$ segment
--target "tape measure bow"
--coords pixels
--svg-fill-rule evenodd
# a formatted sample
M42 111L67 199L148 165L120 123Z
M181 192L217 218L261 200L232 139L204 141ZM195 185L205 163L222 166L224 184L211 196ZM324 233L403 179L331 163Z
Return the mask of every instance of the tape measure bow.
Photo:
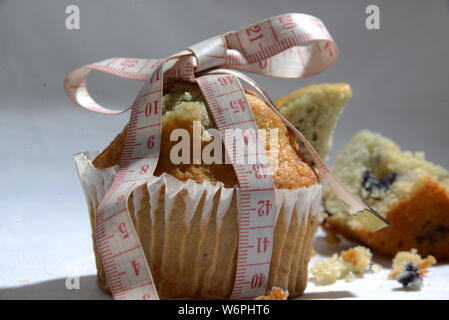
M134 228L127 205L127 200L131 192L151 178L158 162L160 146L163 86L164 80L186 81L198 83L223 138L226 129L233 128L248 129L258 131L250 108L242 108L240 112L228 112L225 107L237 99L249 107L239 80L243 80L254 86L269 105L277 112L270 100L256 84L238 71L255 73L271 77L296 78L314 75L326 69L334 63L338 55L338 48L320 19L304 14L291 13L270 18L241 29L203 41L165 59L112 58L76 69L67 75L64 88L69 98L76 104L90 111L106 114L119 114L131 109L128 132L117 175L110 188L100 203L95 218L97 247L104 267L109 285L115 299L159 299L138 235ZM239 241L236 277L231 299L248 298L265 294L271 259L271 245L262 253L255 252L249 244L262 236L273 241L274 210L274 185L271 175L256 175L247 161L242 164L233 163L239 184ZM131 80L143 81L144 85L131 106L122 110L114 110L98 105L87 90L86 79L93 69ZM352 209L367 208L339 183L332 183L347 204L358 203ZM320 166L323 176L332 181L336 180L304 137L296 131L299 138L305 143ZM232 155L232 144L224 138L224 144L228 153ZM260 161L266 162L263 146L259 156ZM263 215L253 214L263 209ZM261 143L256 134L255 143Z

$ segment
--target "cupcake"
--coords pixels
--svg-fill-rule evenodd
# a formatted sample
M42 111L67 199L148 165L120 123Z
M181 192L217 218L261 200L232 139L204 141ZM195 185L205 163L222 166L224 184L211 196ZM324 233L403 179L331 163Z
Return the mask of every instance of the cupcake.
M348 215L331 190L325 190L323 202L328 216L324 223L325 229L332 233L342 234L348 239L360 242L382 253L393 256L398 252L415 248L422 255L433 255L439 260L449 260L449 172L445 169L426 160L423 153L412 153L408 151L402 151L398 145L389 139L378 134L364 130L356 134L337 157L334 165L333 171L350 190L357 195L368 205L377 211L390 222L390 226L377 232L369 231Z
M171 148L178 142L169 140L172 130L182 128L193 134L195 121L200 124L201 137L201 148L206 148L212 139L208 134L208 130L216 127L207 105L199 89L195 84L179 82L168 86L164 89L160 158L153 176L147 183L134 190L129 200L131 215L145 252L159 295L163 299L228 299L233 289L236 273L239 230L238 219L238 183L232 164L174 164L170 158ZM292 298L303 294L307 281L307 269L317 222L316 216L321 200L321 185L317 175L300 152L297 143L282 121L268 105L248 90L246 95L259 129L278 129L277 169L273 176L275 188L277 215L274 231L272 256L266 295L275 287L286 289ZM95 222L94 216L99 203L111 184L117 171L127 132L127 127L100 153L81 153L76 156L77 168L87 199L93 231ZM93 236L98 274L98 285L105 290L109 289Z

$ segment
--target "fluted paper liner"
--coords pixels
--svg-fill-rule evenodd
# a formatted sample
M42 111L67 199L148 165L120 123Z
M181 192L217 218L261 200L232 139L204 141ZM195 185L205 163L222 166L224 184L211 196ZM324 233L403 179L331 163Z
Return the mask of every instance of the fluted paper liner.
M183 182L168 174L163 174L158 177L152 177L147 183L133 191L129 201L130 211L150 266L151 271L161 298L227 299L231 294L235 278L238 243L238 222L237 199L238 187L226 188L220 183L213 185L208 182L199 184L191 180ZM317 222L316 216L321 199L322 186L318 184L293 190L285 189L275 189L277 207L273 249L267 292L274 286L286 288L292 297L302 294L307 284L307 265L310 258L314 234ZM95 169L91 161L99 152L87 152L75 155L77 168L89 208L91 224L94 231L95 212L102 198L112 183L118 168ZM98 274L97 278L99 286L107 291L108 287L103 268L96 249L95 236L93 238Z

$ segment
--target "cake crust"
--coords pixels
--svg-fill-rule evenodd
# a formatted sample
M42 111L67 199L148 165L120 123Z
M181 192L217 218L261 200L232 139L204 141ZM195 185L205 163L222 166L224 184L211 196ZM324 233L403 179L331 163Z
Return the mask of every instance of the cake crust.
M422 187L399 204L382 214L390 223L390 226L376 232L370 232L358 226L349 227L346 221L335 219L327 219L324 223L324 228L333 233L341 234L350 241L361 242L374 249L390 256L394 256L397 252L416 248L421 256L433 255L439 260L449 260L449 216L449 193L431 178L427 177L423 179Z

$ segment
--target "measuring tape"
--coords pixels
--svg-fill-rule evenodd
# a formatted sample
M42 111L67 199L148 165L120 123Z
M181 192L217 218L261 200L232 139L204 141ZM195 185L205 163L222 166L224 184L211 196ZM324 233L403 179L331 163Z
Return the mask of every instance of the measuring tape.
M236 277L231 299L250 298L265 294L267 287L271 257L275 216L274 186L264 146L259 138L254 117L239 80L242 79L252 84L273 109L277 110L259 87L236 70L256 73L272 77L295 78L310 76L323 71L334 63L338 55L338 50L332 38L321 21L309 15L293 13L278 16L261 21L248 27L209 39L165 59L113 58L79 68L68 74L65 80L65 89L68 96L74 103L88 110L105 114L118 114L131 110L128 131L117 174L111 186L98 206L95 217L95 232L98 250L114 299L158 299L157 291L140 241L131 219L127 204L130 193L151 178L157 165L160 147L163 86L164 79L194 82L198 84L207 102L224 142L225 148L231 158L235 155L233 138L227 135L228 130L240 130L254 134L244 141L258 145L256 156L244 152L242 161L232 161L239 185L239 235ZM126 79L144 81L144 85L131 106L123 110L112 110L101 106L94 101L86 88L86 79L92 70L102 71ZM336 180L307 141L303 139L318 164L324 164L324 177ZM369 209L347 191L341 195L345 203L361 203L364 210ZM333 184L341 190L346 190L342 184ZM292 125L286 122L289 127L297 131Z
M231 299L250 298L265 294L270 266L275 218L275 203L274 184L265 153L265 146L257 135L257 128L253 114L238 79L231 75L211 75L198 78L198 84L206 100L220 132L226 150L233 161L233 167L239 183L239 218L239 233L236 277ZM249 154L249 147L244 152L242 161L232 157L236 157L234 136L227 134L229 132L242 132L241 138L248 138L242 144L256 144L255 153ZM261 160L265 163L259 163L257 159ZM244 137L244 132L250 135ZM239 107L232 109L234 105ZM251 157L254 161L249 161Z

